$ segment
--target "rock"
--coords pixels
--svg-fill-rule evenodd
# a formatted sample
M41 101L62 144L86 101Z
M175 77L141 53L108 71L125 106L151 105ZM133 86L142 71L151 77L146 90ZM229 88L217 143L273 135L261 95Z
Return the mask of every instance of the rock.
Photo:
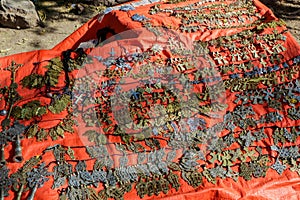
M29 0L0 0L0 25L5 26L3 27L15 28L19 29L20 28L26 28L33 27L38 25L39 18L36 10L35 9L35 5Z
M104 3L105 6L113 6L124 3L131 1L133 0L105 0Z
M80 15L84 12L85 8L82 4L73 4L71 5L72 9L71 11L73 11L76 15Z

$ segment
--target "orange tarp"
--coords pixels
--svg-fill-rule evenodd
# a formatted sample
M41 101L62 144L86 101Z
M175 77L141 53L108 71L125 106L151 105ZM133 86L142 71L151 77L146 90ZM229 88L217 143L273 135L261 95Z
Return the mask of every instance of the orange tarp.
M52 49L29 52L0 58L2 75L0 81L0 88L11 87L12 72L7 69L14 62L22 65L17 69L14 81L18 84L16 91L23 98L12 105L14 106L22 106L33 100L39 100L42 106L47 106L48 111L40 117L17 120L27 126L27 130L35 124L46 130L59 125L67 117L69 110L65 109L58 113L54 113L48 108L56 102L48 96L47 85L40 88L29 88L22 85L23 78L33 74L47 76L50 60L57 57L62 60L66 57L64 52L70 49L74 50L70 57L74 60L80 53L73 52L81 43L95 39L101 34L108 39L109 42L84 51L93 59L93 63L85 62L83 68L68 71L68 76L70 80L92 76L93 81L99 85L111 79L115 81L125 81L130 86L122 88L127 91L146 86L135 82L143 80L143 78L134 79L132 74L139 73L144 65L136 61L131 61L125 56L128 62L134 70L128 77L122 75L123 69L114 64L110 72L115 73L122 71L118 75L104 75L108 67L96 59L109 57L113 48L117 57L127 53L120 47L125 47L131 54L133 49L148 51L155 43L165 47L168 42L168 37L179 35L180 39L188 50L194 41L208 42L206 55L207 60L200 61L205 67L209 66L218 72L217 76L227 84L233 75L240 74L239 78L244 80L242 76L253 69L242 70L236 69L225 74L220 70L225 61L221 65L213 52L222 52L222 56L232 59L231 52L223 47L213 46L209 42L225 36L232 36L247 30L255 32L255 36L272 34L275 28L287 40L280 40L286 50L279 53L282 62L273 64L269 60L267 66L261 64L263 60L257 59L252 59L254 64L259 68L265 68L277 65L281 68L275 71L277 82L271 87L293 83L299 79L299 66L300 46L289 32L285 32L286 26L264 27L261 31L257 31L257 26L266 23L279 21L268 8L258 1L254 0L253 4L261 21L259 25L238 27L218 28L209 31L209 26L197 26L201 29L194 32L181 31L182 19L176 16L176 12L180 13L179 9L173 12L159 12L151 15L149 11L154 5L161 4L158 9L165 10L170 10L197 3L199 1L190 1L173 4L159 2L137 7L133 10L126 11L114 10L104 15L100 13ZM291 159L283 163L288 168L280 174L270 167L266 172L266 176L257 178L252 176L251 180L246 180L239 175L236 180L227 177L221 178L216 176L215 183L210 182L204 173L205 169L220 166L224 169L228 167L237 172L241 170L241 160L237 160L233 167L223 165L224 160L219 157L216 162L212 163L212 155L209 149L204 149L205 159L198 159L199 166L198 170L202 176L202 183L196 187L192 187L183 179L181 170L173 171L178 175L180 186L178 190L170 186L167 194L160 192L158 196L145 195L143 199L248 199L300 199L299 186L300 178L298 173L291 170ZM23 160L20 164L12 161L15 146L14 142L9 142L5 147L5 157L10 174L16 173L30 157L43 155L41 161L46 163L48 171L52 172L57 164L51 150L44 151L49 147L59 144L64 147L71 147L74 151L75 159L67 158L74 167L78 160L86 160L87 170L92 171L95 160L90 158L84 147L94 143L82 134L94 127L84 127L83 113L88 113L88 109L79 116L74 115L70 116L80 125L74 125L74 134L64 130L64 136L54 140L49 136L44 141L37 141L37 137L27 138L28 133L24 133L24 137L21 141ZM277 151L270 147L275 145L273 136L276 128L299 128L299 119L293 120L287 111L293 107L299 109L299 100L295 99L293 106L287 102L282 102L282 109L275 109L265 104L256 104L250 102L244 105L253 107L254 114L249 117L258 120L269 113L279 113L283 118L279 120L262 122L244 129L252 131L264 129L265 138L259 141L253 141L248 150L255 151L254 157L259 154L255 147L261 147L264 154L269 156L268 166L272 165L280 158ZM108 151L115 163L112 169L117 168L119 163L120 152L116 150L116 144L125 144L121 137L113 136L113 132L103 130L118 123L117 116L112 116L112 122L96 128L102 134L106 136ZM52 188L54 181L52 174L47 181L36 191L34 199L58 199L60 194L64 194L68 185L69 177L65 184L57 188ZM243 105L235 102L237 94L241 94L248 89L236 90L225 86L223 99L228 107L222 111L214 113L224 115L229 112L233 113L236 108ZM231 132L228 129L215 133L219 138L236 133L235 137L240 139L220 152L244 147L238 134L245 130L240 127L236 127L235 131ZM50 89L53 94L62 94L66 86L66 69L63 68L58 76L58 83ZM151 54L147 62L154 61L159 59L167 60L177 55L167 48L160 52ZM135 186L140 180L130 183L133 188L124 194L124 199L140 199ZM259 82L257 89L268 88L266 81L258 77L270 78L261 74L249 78ZM10 106L8 93L4 93L0 103L0 110L9 110ZM282 147L299 146L299 136L293 141L279 142L277 146ZM153 136L149 138L160 138L162 147L169 153L170 145L163 136ZM214 4L223 4L232 5L235 1L213 1L205 2L199 7ZM151 32L150 28L163 27L160 31L166 31L166 35L158 36ZM172 70L175 75L179 74L176 79L190 70L176 68ZM136 166L137 154L129 154L129 165ZM208 120L207 126L212 126L220 121L206 116L202 119ZM281 77L284 70L291 71L295 70L290 79ZM23 192L20 199L27 199L33 189L26 185L29 190ZM101 183L96 186L86 186L93 188L98 192L108 187ZM202 94L201 84L200 82L198 87L193 85L192 93ZM16 199L17 191L9 190L9 195L4 199ZM149 20L133 20L134 14L142 15ZM183 152L175 158L175 163L182 163ZM76 99L71 99L70 107L71 111L77 103ZM151 150L144 141L136 140L146 147L147 153ZM270 51L275 52L275 48L271 49L275 44L269 42ZM6 119L8 115L0 116L0 123ZM252 156L246 157L245 162L250 163ZM299 166L299 157L295 157L295 163ZM260 49L260 53L268 54L267 50ZM242 64L243 60L237 60L234 64ZM10 126L12 126L15 119L12 116ZM198 11L204 13L210 8L204 9ZM195 71L200 71L205 68L201 66ZM288 70L283 67L285 62L288 66ZM101 92L99 96L103 96L104 102L106 97ZM214 66L210 66L210 61L214 61ZM259 47L259 41L256 41L255 46ZM217 156L225 157L224 152ZM167 80L164 84L171 87ZM237 38L236 44L241 45ZM242 154L250 153L243 150ZM158 77L164 79L163 74ZM76 91L80 96L80 89ZM189 145L184 148L189 150ZM98 75L96 71L102 71ZM87 80L83 78L83 84ZM107 197L111 194L106 192ZM239 7L238 3L233 5ZM189 78L195 77L191 74ZM110 30L105 32L100 30ZM200 60L204 58L200 55ZM295 96L299 95L299 90ZM184 93L179 91L179 95ZM126 67L125 72L129 71Z

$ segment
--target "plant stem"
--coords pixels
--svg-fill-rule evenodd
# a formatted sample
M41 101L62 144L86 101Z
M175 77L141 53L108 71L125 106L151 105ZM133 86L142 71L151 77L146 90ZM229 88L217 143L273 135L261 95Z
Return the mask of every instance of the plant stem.
M34 200L34 197L38 187L37 183L32 190L30 194L27 199L28 200Z
M21 198L24 188L24 184L22 184L17 194L16 200L21 200Z

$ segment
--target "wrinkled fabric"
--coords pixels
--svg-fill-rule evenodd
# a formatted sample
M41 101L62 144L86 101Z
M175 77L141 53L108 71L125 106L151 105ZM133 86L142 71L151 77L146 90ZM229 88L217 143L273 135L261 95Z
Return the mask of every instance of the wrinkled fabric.
M47 61L55 57L61 57L63 51L70 49L75 49L83 42L98 38L99 30L107 28L112 29L115 34L119 34L125 31L132 30L138 30L143 27L140 22L132 21L131 17L137 13L142 14L151 19L150 23L154 25L159 25L172 26L172 29L178 30L180 21L173 17L168 17L164 14L156 15L151 15L147 12L153 4L138 7L134 10L126 12L122 11L112 11L105 15L102 20L98 20L100 15L96 16L77 30L67 38L50 50L43 50L28 52L0 58L1 68L1 76L0 83L1 87L10 84L10 73L2 70L6 67L10 65L12 61L24 65L17 70L16 81L18 83L26 76L34 72L45 73L45 64L41 61ZM292 172L288 169L280 175L274 170L268 169L266 177L262 178L253 178L249 181L245 180L240 176L236 182L228 178L224 179L218 178L216 184L209 183L204 177L202 185L196 188L191 187L184 181L180 179L181 186L179 190L171 189L168 194L161 194L158 196L145 196L144 199L182 200L204 199L206 200L223 199L234 200L232 199L251 200L258 199L262 200L285 199L300 199L300 177L296 172ZM16 172L30 157L42 154L43 150L58 143L67 146L83 146L87 143L81 133L76 132L72 134L66 132L64 137L53 142L49 136L47 140L38 143L35 138L23 139L22 143L24 161L21 163L15 163L11 162L13 147L11 143L5 148L5 156L11 173ZM137 37L129 38L123 38L119 41L115 41L108 45L86 50L91 55L107 54L113 46L124 45L130 47L148 47L153 41L147 33L143 33ZM184 33L185 36L193 41L197 40L208 41L222 36L235 34L244 30L246 28L239 28L237 29L205 30L202 32L188 33ZM283 54L284 60L288 61L300 55L300 46L289 32L283 34L287 37L284 45L287 49ZM53 179L51 179L36 191L35 199L58 199L58 191L61 189L50 189L53 183ZM43 96L45 91L33 90L20 87L18 89L19 94L27 101L37 98L44 104L50 104L50 99ZM39 125L44 128L48 128L57 125L67 114L67 110L57 115L49 113L44 116ZM287 118L286 106L282 112L284 119L278 122L261 125L261 127L273 125L278 127L299 126L300 120L294 121ZM259 1L255 0L255 5L258 9L261 15L265 16L267 20L278 20L271 11ZM226 90L226 99L228 106L227 110L232 110L236 106L231 102L235 99L235 94ZM76 159L88 159L87 152L74 148ZM124 199L141 199L137 196L135 188L125 194ZM191 1L171 5L162 3L161 8L170 8L197 2ZM260 105L253 105L254 109L262 115L271 112ZM55 159L51 153L43 154L43 162L50 163ZM87 68L87 74L95 70L99 70L102 66L90 64ZM64 76L61 76L57 88L64 88ZM14 199L17 195L10 190L9 195L6 199ZM104 35L111 40L115 39L112 33L108 33ZM72 72L71 77L85 76L85 74L79 74ZM5 106L4 100L0 100L0 110ZM22 199L26 199L29 193L29 191L22 194ZM272 145L269 139L269 143L259 144L266 147ZM121 142L109 137L110 142L114 143ZM92 169L92 162L87 162L88 169ZM35 62L42 62L39 66L35 67ZM294 78L299 80L299 71ZM99 191L104 187L100 185L96 190ZM4 120L5 116L0 116L0 121ZM219 134L223 136L227 134L225 131ZM50 165L49 171L53 170L53 165ZM271 138L271 130L267 136ZM262 31L268 33L268 28ZM299 144L299 138L294 144Z

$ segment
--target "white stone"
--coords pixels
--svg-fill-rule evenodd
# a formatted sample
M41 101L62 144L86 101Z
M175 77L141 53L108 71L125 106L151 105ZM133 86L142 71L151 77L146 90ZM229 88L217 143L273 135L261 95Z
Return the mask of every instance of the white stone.
M38 25L39 18L34 5L30 0L0 0L0 24L5 27L14 28L26 28L33 27Z

